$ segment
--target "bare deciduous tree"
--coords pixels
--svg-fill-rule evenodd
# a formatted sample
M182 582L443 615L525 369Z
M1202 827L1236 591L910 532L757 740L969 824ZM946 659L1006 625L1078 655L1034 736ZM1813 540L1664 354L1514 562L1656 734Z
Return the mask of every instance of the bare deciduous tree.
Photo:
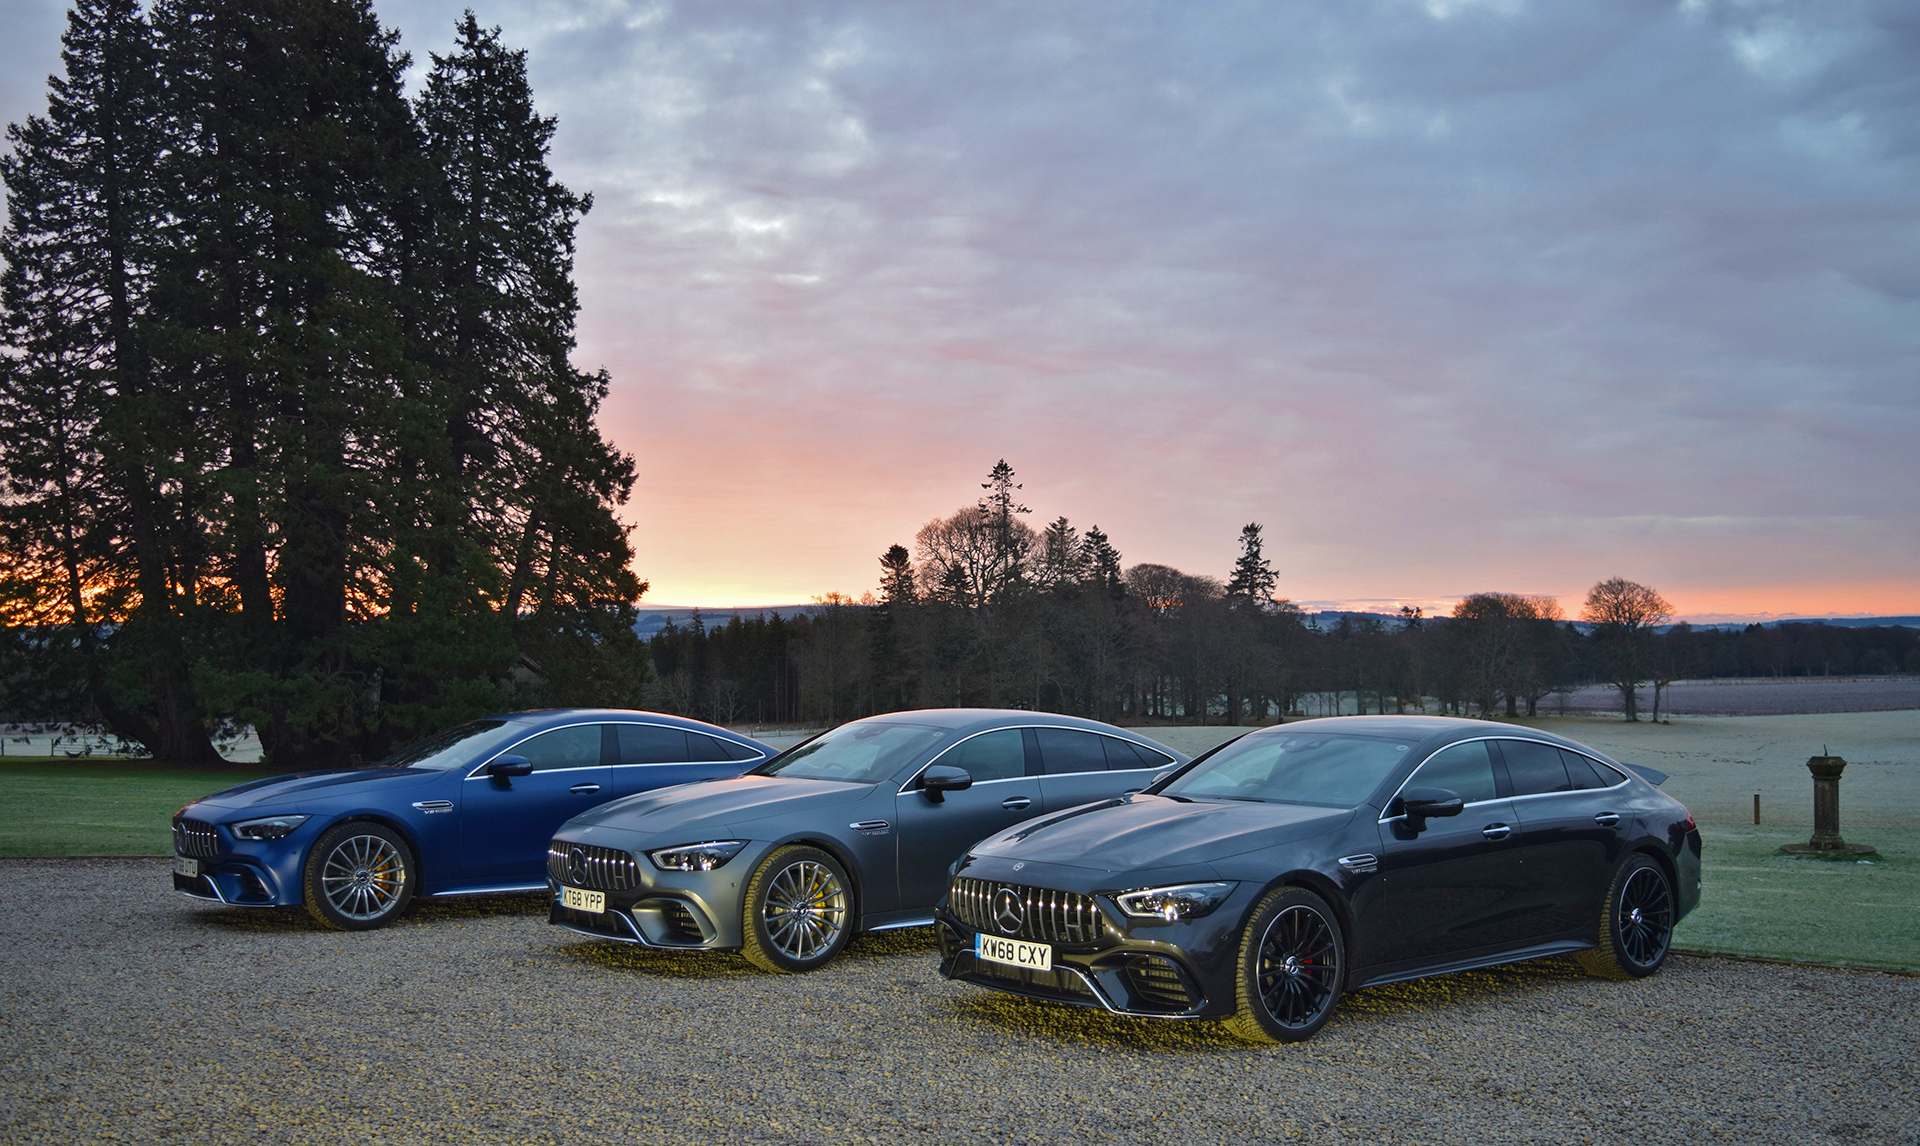
M1626 721L1634 722L1638 719L1637 686L1650 678L1654 630L1672 618L1672 606L1651 587L1617 577L1593 585L1586 599L1581 617L1592 626L1599 671L1621 692Z

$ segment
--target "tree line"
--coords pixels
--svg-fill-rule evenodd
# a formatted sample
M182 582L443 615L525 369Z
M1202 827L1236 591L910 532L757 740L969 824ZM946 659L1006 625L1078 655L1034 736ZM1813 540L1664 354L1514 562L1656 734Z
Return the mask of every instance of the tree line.
M1552 694L1597 682L1618 688L1626 720L1640 719L1639 691L1653 684L1655 720L1667 683L1689 677L1920 671L1920 635L1909 629L1787 624L1731 632L1671 624L1672 607L1652 588L1617 577L1593 585L1577 618L1566 618L1554 599L1497 592L1472 593L1443 618L1406 607L1395 617L1344 614L1324 626L1275 593L1279 581L1258 522L1241 529L1236 560L1223 578L1152 564L1126 565L1112 538L1095 525L1081 531L1063 516L1035 530L1012 468L1003 460L990 471L979 502L925 524L911 549L896 543L879 556L878 589L857 600L830 594L803 616L701 617L669 626L649 640L657 677L648 694L651 706L719 722L830 723L881 712L932 706L1001 706L1062 712L1122 722L1242 723L1329 712L1439 711L1490 716L1534 715Z
M535 112L524 57L466 13L452 53L432 56L417 95L402 90L410 60L364 0L80 0L71 10L45 112L9 127L0 291L0 687L11 719L93 717L122 738L175 761L211 761L220 734L250 724L276 766L309 767L375 759L400 742L484 710L544 703L639 704L648 676L646 649L631 629L642 584L615 509L635 483L634 459L608 444L594 422L610 379L574 368L574 230L592 202L555 181L546 161L556 122Z

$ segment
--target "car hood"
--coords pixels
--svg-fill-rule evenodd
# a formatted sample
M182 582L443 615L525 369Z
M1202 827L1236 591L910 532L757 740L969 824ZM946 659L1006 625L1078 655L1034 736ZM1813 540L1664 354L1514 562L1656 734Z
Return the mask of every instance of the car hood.
M340 797L364 797L378 791L411 787L441 775L440 771L383 768L379 769L343 769L303 772L261 779L220 791L196 801L194 805L222 809L241 809Z
M671 832L677 835L719 832L774 816L803 813L855 802L874 790L872 784L750 775L660 788L600 805L569 820L564 829L609 828L644 834Z
M1138 795L1118 800L1085 805L1021 824L988 838L971 850L976 854L1112 871L1206 863L1246 852L1328 833L1352 818L1353 810L1278 804L1184 800L1158 796Z

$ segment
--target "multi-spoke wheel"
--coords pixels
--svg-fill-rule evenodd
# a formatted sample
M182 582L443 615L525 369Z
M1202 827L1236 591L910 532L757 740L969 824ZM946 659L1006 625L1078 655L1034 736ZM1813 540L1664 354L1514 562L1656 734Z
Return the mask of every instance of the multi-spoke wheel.
M754 964L769 971L792 972L813 970L831 960L849 940L854 917L850 880L841 865L829 854L813 847L791 846L775 850L753 875L745 895L743 926L743 954Z
M310 852L304 875L305 903L310 914L326 926L348 930L367 930L387 925L405 909L413 895L416 877L408 846L399 833L377 823L358 821L338 825L322 835Z
M1675 918L1675 900L1666 870L1646 853L1633 853L1618 869L1603 903L1599 923L1599 946L1581 953L1578 960L1588 972L1607 978L1638 978L1652 974L1661 966L1669 952Z
M1229 1028L1248 1040L1290 1042L1308 1039L1328 1021L1342 988L1344 973L1344 942L1336 915L1318 895L1299 887L1282 887L1268 894L1253 911L1244 930L1240 953L1236 1015L1226 1021Z

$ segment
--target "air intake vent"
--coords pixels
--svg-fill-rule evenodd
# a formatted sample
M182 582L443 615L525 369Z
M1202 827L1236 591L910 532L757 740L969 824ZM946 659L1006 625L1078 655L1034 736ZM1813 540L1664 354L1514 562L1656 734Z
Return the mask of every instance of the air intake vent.
M1172 964L1160 956L1142 956L1134 959L1127 965L1126 972L1128 983L1143 1003L1173 1012L1187 1011L1193 1004L1192 997Z

